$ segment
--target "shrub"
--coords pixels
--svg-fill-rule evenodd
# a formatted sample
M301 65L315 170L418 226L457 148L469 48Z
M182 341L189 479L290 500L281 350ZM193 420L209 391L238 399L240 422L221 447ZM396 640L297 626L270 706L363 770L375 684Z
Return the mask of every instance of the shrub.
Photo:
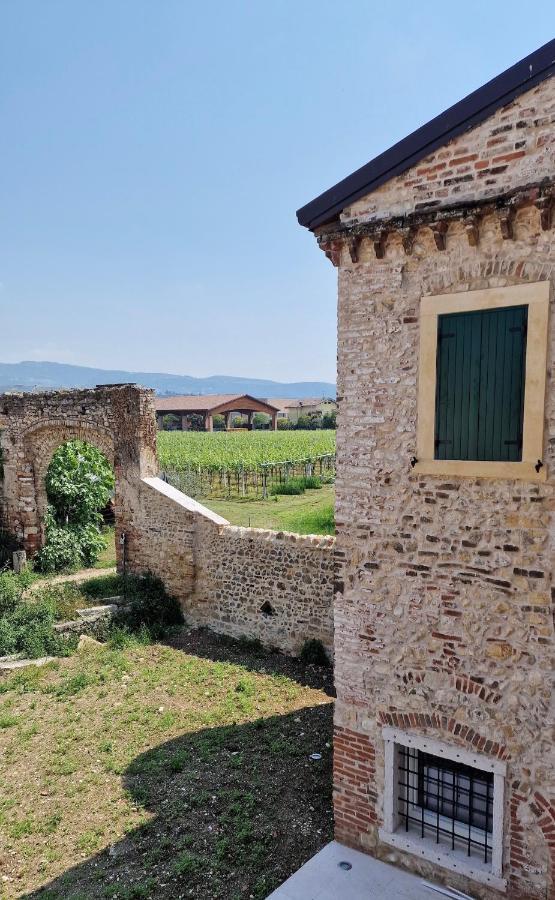
M312 475L314 476L308 476L301 479L305 489L320 489L322 486L322 480L320 477Z
M55 605L47 598L41 596L28 600L24 600L20 591L15 603L8 612L4 612L0 620L0 655L22 653L26 656L32 658L48 655L66 655L73 645L54 630L55 614Z
M330 666L330 661L328 655L322 642L318 639L306 639L301 650L300 658L305 664L309 664L323 666Z
M322 417L322 428L335 430L337 426L336 419L337 415L335 409L333 412L325 413Z
M250 637L246 635L243 635L237 638L229 636L222 636L221 638L224 643L231 647L256 656L262 656L266 655L266 651L260 639Z
M46 535L45 545L35 557L35 565L42 573L49 573L79 569L84 566L92 566L105 546L105 538L94 523L59 525L56 521L50 506L45 517Z
M46 573L73 569L94 564L106 543L98 528L102 521L101 510L106 507L114 487L114 475L108 462L101 452L94 447L82 441L70 441L60 447L53 456L45 480L49 504L45 520L46 536L45 545L36 557L37 568Z
M55 453L49 466L45 481L48 498L54 512L54 517L59 524L71 523L85 525L101 519L99 511L106 506L114 488L114 474L107 460L97 448L80 440L64 443Z
M301 478L292 478L286 481L272 485L270 488L270 495L299 495L303 493L305 489L304 480Z
M309 413L300 415L295 425L296 430L316 430L322 428L322 417L317 413Z
M18 576L11 572L6 571L0 573L0 617L10 615L15 609L21 598L22 592L22 588Z
M322 480L317 476L303 476L292 478L283 482L274 484L270 488L270 495L300 495L307 489L318 489L322 487Z

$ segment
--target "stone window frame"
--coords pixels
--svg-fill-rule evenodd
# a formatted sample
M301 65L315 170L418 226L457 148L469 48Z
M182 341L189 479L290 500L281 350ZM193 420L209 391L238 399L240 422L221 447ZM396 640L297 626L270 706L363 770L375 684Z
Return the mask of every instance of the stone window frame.
M417 418L417 446L414 470L419 473L433 475L514 479L541 482L546 481L547 473L543 458L550 283L545 281L511 286L422 297L420 313L420 343ZM449 313L466 312L509 307L526 305L528 309L527 346L531 352L526 352L522 461L435 460L436 368L438 329L438 316ZM536 471L537 462L542 461L542 466Z
M503 848L506 763L454 745L449 745L431 737L407 732L387 726L382 729L384 744L384 799L383 808L384 824L378 831L380 841L480 883L488 885L504 892L508 886L503 874ZM487 865L472 857L466 858L459 852L438 844L431 838L422 838L410 832L401 831L398 810L399 746L420 750L438 757L461 763L485 772L494 772L492 852L491 864Z

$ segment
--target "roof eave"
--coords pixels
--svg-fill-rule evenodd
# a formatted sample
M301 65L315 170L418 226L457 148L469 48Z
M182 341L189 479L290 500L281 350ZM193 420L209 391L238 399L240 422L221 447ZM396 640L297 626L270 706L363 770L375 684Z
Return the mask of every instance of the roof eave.
M304 206L297 211L298 223L312 230L335 219L345 207L406 170L449 141L488 118L494 112L555 73L555 43L554 39L470 94Z

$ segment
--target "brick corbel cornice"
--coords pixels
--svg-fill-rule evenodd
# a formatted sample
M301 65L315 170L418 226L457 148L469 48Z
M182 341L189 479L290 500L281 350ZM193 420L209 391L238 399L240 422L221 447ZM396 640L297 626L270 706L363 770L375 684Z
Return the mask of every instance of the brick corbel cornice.
M545 232L555 225L555 178L516 189L493 198L458 203L447 206L421 208L402 216L386 217L363 223L355 222L337 225L319 233L317 239L319 245L335 267L340 265L343 245L347 246L352 263L358 262L360 257L360 245L363 239L368 239L372 245L376 259L384 259L387 239L390 234L399 233L405 254L411 255L418 230L422 227L431 228L437 252L445 251L447 231L451 222L462 222L470 247L477 247L480 237L480 222L484 216L493 214L498 218L500 232L504 240L513 240L513 223L517 210L522 207L533 205L539 210L541 227Z

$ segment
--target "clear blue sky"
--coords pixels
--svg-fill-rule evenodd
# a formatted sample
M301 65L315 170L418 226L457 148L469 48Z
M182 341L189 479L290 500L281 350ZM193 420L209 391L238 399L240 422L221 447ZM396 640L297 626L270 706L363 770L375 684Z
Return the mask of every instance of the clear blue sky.
M552 0L524 4L508 0L455 3L359 0L218 0L212 3L183 0L0 0L0 108L2 135L0 159L0 360L44 359L96 366L200 375L229 374L279 379L335 379L336 272L294 217L297 208L482 83L553 37L555 12Z

